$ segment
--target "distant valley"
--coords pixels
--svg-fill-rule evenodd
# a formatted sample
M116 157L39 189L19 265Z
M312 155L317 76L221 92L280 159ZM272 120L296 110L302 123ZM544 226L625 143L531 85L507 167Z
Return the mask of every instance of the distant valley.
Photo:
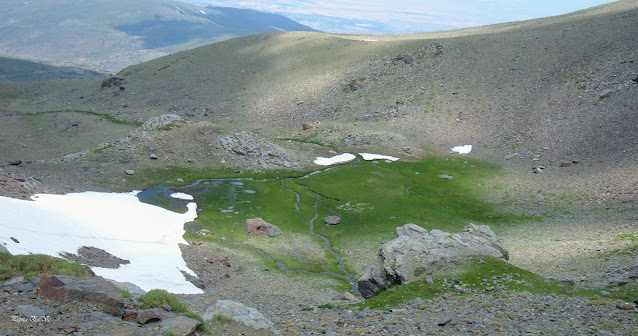
M279 15L263 13L251 10L223 7L200 7L180 2L155 0L145 1L123 0L107 1L103 0L74 2L57 0L35 1L20 1L10 0L3 4L4 8L0 15L0 55L45 61L57 65L80 67L103 72L116 72L125 67L172 53L239 36L268 32L287 31L314 31L313 29Z

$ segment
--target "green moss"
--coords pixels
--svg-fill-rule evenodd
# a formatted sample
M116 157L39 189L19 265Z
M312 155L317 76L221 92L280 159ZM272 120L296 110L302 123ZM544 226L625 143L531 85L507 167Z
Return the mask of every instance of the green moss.
M62 274L85 277L89 275L85 268L80 264L69 262L63 259L40 254L26 255L13 255L6 253L0 253L0 281L19 276L23 276L28 280L50 274Z
M188 235L189 239L229 244L252 251L258 250L285 264L289 269L310 271L316 274L328 272L343 273L335 256L324 249L322 239L310 234L309 221L314 218L314 231L330 239L330 246L344 258L346 269L353 273L356 266L366 262L369 255L374 253L380 244L396 237L395 228L408 223L415 223L429 230L436 229L457 233L469 223L487 224L497 231L520 222L536 218L501 211L503 205L486 202L485 194L490 191L483 180L499 176L503 172L498 166L478 161L435 157L419 162L360 162L335 168L301 178L303 173L290 171L259 173L247 173L228 170L214 171L170 167L160 170L147 170L130 177L130 183L160 183L166 185L182 185L205 179L194 186L174 189L193 195L200 208L195 226L208 229L217 234L207 237ZM248 237L245 230L245 219L260 217L282 229L282 235L275 237ZM323 218L332 215L341 216L341 225L324 225ZM439 178L440 173L454 176L453 180ZM165 204L159 200L153 200L153 204ZM353 250L362 252L348 253Z
M535 274L512 265L502 260L489 257L472 258L458 264L446 271L435 275L431 284L424 279L418 280L408 284L395 286L364 302L353 306L362 309L366 307L373 309L389 309L410 302L416 298L431 299L447 294L462 296L480 293L525 292L544 294L562 295L566 285L554 280L549 280ZM569 295L593 295L593 291L577 290Z

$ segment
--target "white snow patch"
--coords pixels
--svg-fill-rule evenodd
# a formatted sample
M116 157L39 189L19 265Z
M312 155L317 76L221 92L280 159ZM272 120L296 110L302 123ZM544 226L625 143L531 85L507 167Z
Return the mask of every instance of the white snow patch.
M130 264L122 265L117 269L93 267L94 272L98 275L121 282L131 282L145 290L162 289L175 293L194 294L203 292L186 280L180 270L196 275L187 267L178 244L187 244L182 237L184 223L196 219L196 203L188 203L186 214L180 214L155 206L140 202L136 196L130 193L108 193L87 192L62 195L39 194L31 197L35 201L27 201L0 196L0 242L13 254L44 254L58 257L60 252L77 253L78 247L91 246L102 249L120 258L129 260ZM21 243L15 243L10 237L14 237Z
M206 12L202 11L204 10L199 10L202 14L206 15Z
M390 156L377 154L367 153L360 153L358 154L362 156L363 160L369 161L374 160L384 160L395 161L399 160L399 158Z
M348 162L353 160L356 159L356 156L352 154L348 153L342 153L344 154L337 155L329 158L321 157L317 157L313 162L318 165L325 166Z
M184 200L194 200L194 197L191 195L185 193L179 192L175 192L177 193L173 193L170 195L172 198Z
M472 149L472 145L460 145L462 146L458 146L451 148L452 151L457 153L460 154L466 154L470 153Z

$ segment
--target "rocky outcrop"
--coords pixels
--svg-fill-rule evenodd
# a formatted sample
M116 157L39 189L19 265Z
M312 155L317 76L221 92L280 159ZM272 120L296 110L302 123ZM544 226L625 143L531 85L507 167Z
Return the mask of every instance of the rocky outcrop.
M205 321L214 323L215 319L226 318L243 324L258 330L262 329L270 331L276 335L280 335L279 331L274 327L274 323L256 309L244 305L238 302L230 300L218 300L215 304L209 307L202 316Z
M277 236L281 234L281 230L276 226L272 224L266 222L261 218L255 218L251 219L247 219L245 225L246 231L249 236L262 237L268 236L269 237L273 237Z
M78 249L77 254L78 255L66 252L60 254L67 259L74 262L91 266L98 267L115 269L119 268L121 264L130 264L129 260L119 258L102 249L90 246L83 246Z
M135 134L136 133L150 132L164 129L168 129L179 124L182 124L186 122L186 119L178 115L174 114L164 114L149 119L143 124L135 130Z
M383 290L394 284L405 284L431 274L448 263L463 257L478 256L490 256L507 260L510 256L489 226L470 224L465 227L461 233L452 234L438 230L429 231L414 224L408 224L397 228L398 238L384 244L378 252L376 261L362 276L358 281L359 291L365 299L376 295Z
M10 253L6 247L2 244L0 244L0 253L7 253L11 254Z
M291 168L299 168L300 164L291 154L283 148L277 145L259 137L245 132L241 132L231 135L220 136L217 140L219 148L225 150L234 156L234 161L240 160L243 166L257 166L263 169Z
M63 303L74 301L80 301L93 304L98 307L103 311L112 315L121 316L124 299L123 294L112 284L101 277L94 277L88 278L60 275L44 276L39 282L37 291L38 295Z

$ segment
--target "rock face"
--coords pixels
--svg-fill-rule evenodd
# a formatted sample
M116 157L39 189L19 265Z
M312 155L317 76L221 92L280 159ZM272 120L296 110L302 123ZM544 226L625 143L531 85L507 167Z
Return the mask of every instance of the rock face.
M300 164L287 150L275 144L258 137L245 132L242 132L231 135L226 135L218 137L218 147L234 155L233 161L237 161L243 166L258 166L264 169L291 168L299 168Z
M209 307L202 316L205 321L213 321L219 317L229 318L236 322L244 324L257 330L262 329L270 331L276 335L280 335L279 331L275 329L273 322L265 317L262 313L255 309L244 305L238 302L230 300L218 300L215 304Z
M425 229L414 224L407 224L397 228L398 238L384 244L378 252L376 261L362 276L358 281L359 290L364 298L370 298L393 284L402 284L411 282L427 275L431 275L433 271L459 258L474 256L490 256L507 260L510 256L492 230L487 226L470 224L464 228L461 233L453 234L434 229L430 233Z
M328 216L324 218L324 222L329 225L338 225L340 222L340 217L336 216Z
M105 312L117 316L121 316L124 298L120 291L112 284L103 278L99 277L86 278L60 275L44 276L38 284L38 295L63 303L74 301L84 301L96 305Z
M6 247L4 245L0 244L0 252L5 253L10 253Z
M250 236L263 237L267 236L269 237L273 237L277 236L281 234L281 230L276 226L272 224L266 222L261 218L247 219L245 225L247 234Z

